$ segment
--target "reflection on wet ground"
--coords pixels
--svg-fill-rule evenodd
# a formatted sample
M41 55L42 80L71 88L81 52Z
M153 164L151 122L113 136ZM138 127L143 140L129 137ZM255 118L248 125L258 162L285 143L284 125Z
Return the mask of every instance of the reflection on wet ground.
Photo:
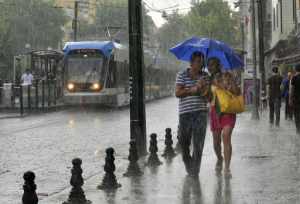
M182 202L183 204L198 203L203 203L202 197L201 186L200 182L198 178L192 178L188 176L186 176L184 180L182 191Z
M224 177L223 172L216 173L215 168L216 160L212 145L212 137L208 129L199 179L187 178L180 154L168 161L161 157L164 149L164 131L166 127L172 127L174 143L176 143L177 117L177 99L169 98L147 105L147 129L148 135L153 132L158 133L159 155L163 164L155 168L150 168L144 165L148 158L141 159L140 166L144 173L141 177L131 178L123 177L128 165L129 119L129 113L127 109L111 111L80 111L72 110L26 118L24 120L18 119L1 120L0 137L0 204L19 204L22 192L22 173L27 170L35 170L39 196L41 204L56 204L66 200L70 191L69 185L70 175L70 160L75 157L81 157L83 161L83 175L85 179L84 189L87 199L94 203L131 204L197 204L201 203L210 204L252 204L261 203L265 204L300 203L300 137L295 134L294 124L287 121L282 121L281 128L270 127L265 116L258 122L251 121L251 115L246 113L239 116L232 140L233 145L232 178L228 179ZM97 189L103 178L104 149L112 145L116 151L116 177L123 186L115 191L102 191Z
M231 185L231 179L229 178L224 178L220 175L217 175L214 190L215 188L214 197L214 204L222 203L227 204L231 204L232 202L232 197L231 190L232 192Z

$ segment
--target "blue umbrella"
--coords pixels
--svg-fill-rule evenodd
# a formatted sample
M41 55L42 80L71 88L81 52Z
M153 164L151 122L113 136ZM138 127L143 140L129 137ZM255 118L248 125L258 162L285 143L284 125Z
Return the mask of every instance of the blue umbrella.
M174 54L179 60L188 61L190 61L191 55L195 52L201 52L205 55L206 59L210 58L215 57L219 59L224 69L227 70L235 69L244 67L244 63L243 62L230 46L223 42L206 38L201 38L193 37L181 43L170 49L170 52Z

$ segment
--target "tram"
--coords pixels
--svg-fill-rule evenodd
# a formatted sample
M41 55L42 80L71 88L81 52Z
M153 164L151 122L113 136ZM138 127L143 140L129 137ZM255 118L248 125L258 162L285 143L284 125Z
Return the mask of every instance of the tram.
M64 92L63 99L64 103L70 105L86 105L93 104L117 107L123 106L129 104L129 75L128 52L128 47L112 41L83 41L81 42L70 42L66 43L63 52L64 52L63 69ZM150 56L144 53L146 65L145 66L145 96L146 100L151 100L157 98L168 96L173 94L174 80L175 80L177 69L173 66L169 68L166 64L162 66L162 62L159 66L157 62L161 62L164 60L153 60L153 56Z

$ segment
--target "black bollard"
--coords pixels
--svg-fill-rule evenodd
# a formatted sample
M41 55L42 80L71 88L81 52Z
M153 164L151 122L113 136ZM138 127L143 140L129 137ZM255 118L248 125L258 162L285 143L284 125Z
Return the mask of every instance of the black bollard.
M171 128L166 128L165 133L166 131L165 140L165 144L166 146L164 152L162 156L168 159L171 159L177 155L175 153L172 145L173 145L172 135L171 131L172 132Z
M150 155L147 162L147 166L157 166L162 164L162 163L159 159L157 154L158 150L157 143L157 134L154 133L150 135L150 148L149 146Z
M24 193L22 197L22 204L38 204L38 198L36 192L36 185L34 181L35 179L35 174L33 172L29 171L25 173L24 172L23 178L25 182L23 186Z
M138 151L136 146L136 142L137 141L133 140L131 141L130 142L130 146L128 159L130 163L129 164L128 169L127 167L127 172L122 175L129 177L134 176L139 176L143 175L143 173L140 169L138 163L138 159L139 159L138 155Z
M114 149L112 148L107 148L106 151L105 165L104 167L105 175L103 179L102 184L98 186L98 189L105 190L109 190L116 189L122 186L120 185L122 184L117 183L116 177L114 174L115 168L114 159L115 161L114 154Z
M76 158L72 160L73 167L71 171L72 176L71 177L70 183L72 187L71 191L69 195L68 201L62 203L65 204L91 204L92 202L88 200L87 201L83 190L82 187L84 183L82 176L82 169L81 167L82 161L80 158Z

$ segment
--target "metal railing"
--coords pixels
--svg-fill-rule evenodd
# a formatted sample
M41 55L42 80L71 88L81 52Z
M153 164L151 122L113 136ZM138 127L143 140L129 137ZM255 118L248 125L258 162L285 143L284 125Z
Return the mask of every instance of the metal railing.
M26 85L23 84L19 85L9 83L0 85L0 107L6 109L4 108L10 109L19 110L20 115L24 115L25 112L28 113L35 111L43 111L47 110L51 107L56 107L58 99L61 97L62 90L58 90L62 87L58 86L57 79L52 80L36 80L32 83L34 84Z

